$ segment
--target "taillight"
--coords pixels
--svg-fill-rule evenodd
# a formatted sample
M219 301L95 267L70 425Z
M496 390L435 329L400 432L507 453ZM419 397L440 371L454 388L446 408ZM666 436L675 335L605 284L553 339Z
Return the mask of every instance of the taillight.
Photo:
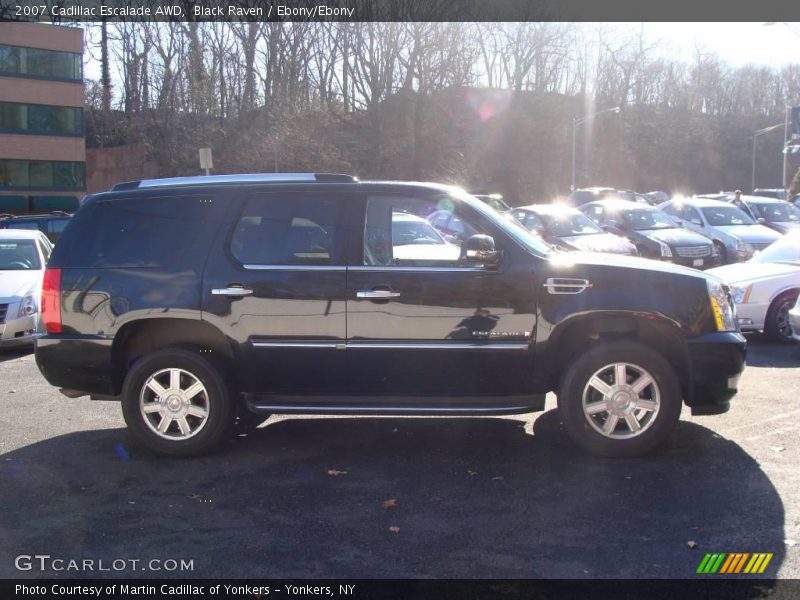
M62 333L61 311L61 269L57 268L47 268L44 273L42 292L42 317L47 334L58 334Z

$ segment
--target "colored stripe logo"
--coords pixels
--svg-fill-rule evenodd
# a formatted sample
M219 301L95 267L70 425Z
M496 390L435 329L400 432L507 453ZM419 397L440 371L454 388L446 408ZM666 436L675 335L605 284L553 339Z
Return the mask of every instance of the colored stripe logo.
M701 574L761 574L765 571L773 556L773 553L706 553L697 569L696 573Z

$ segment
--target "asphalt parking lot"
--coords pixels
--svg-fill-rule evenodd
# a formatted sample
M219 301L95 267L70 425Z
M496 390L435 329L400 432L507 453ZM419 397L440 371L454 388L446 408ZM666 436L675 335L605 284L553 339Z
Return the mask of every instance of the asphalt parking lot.
M45 554L66 559L193 559L193 572L106 572L93 575L296 578L448 577L691 578L706 552L771 552L775 555L763 577L800 578L800 407L800 346L775 346L751 337L748 366L732 411L723 416L693 418L686 412L667 448L657 455L637 460L597 460L575 449L561 429L552 397L545 413L504 418L272 418L253 435L234 439L215 455L195 460L162 460L131 447L117 403L64 398L41 377L29 352L3 352L0 359L0 577L77 577L93 573L17 571L13 561L19 554Z

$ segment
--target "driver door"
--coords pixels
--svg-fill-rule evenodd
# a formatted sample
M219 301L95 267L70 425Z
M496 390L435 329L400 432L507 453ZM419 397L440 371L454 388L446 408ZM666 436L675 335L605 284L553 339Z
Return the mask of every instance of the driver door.
M529 389L534 364L530 346L535 322L534 270L520 262L516 269L509 251L498 266L492 267L467 262L460 251L461 242L449 241L433 225L438 222L450 224L457 217L466 230L493 235L500 246L505 242L478 214L469 214L450 199L436 200L379 194L366 197L361 228L353 228L364 237L356 264L348 265L347 300L348 369L354 393L379 395L391 404L393 396L431 396L431 404L447 404L447 397L520 394ZM451 219L440 218L443 210L454 213Z

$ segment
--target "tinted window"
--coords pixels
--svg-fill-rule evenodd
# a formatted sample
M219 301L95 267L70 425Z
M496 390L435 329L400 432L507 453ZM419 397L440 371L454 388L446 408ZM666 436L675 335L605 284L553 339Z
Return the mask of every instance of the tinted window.
M70 224L54 249L53 266L73 268L139 267L152 268L201 268L214 239L218 224L205 221L205 213L211 209L207 199L190 196L167 196L159 197L97 201L80 209L71 219Z
M77 53L65 52L15 46L0 45L0 73L5 74L80 81L82 77L81 55Z
M329 195L301 195L288 197L281 195L265 195L252 198L246 203L244 212L236 225L231 241L231 251L234 257L243 264L276 265L326 265L335 264L339 253L336 245L341 243L339 229L339 201Z

